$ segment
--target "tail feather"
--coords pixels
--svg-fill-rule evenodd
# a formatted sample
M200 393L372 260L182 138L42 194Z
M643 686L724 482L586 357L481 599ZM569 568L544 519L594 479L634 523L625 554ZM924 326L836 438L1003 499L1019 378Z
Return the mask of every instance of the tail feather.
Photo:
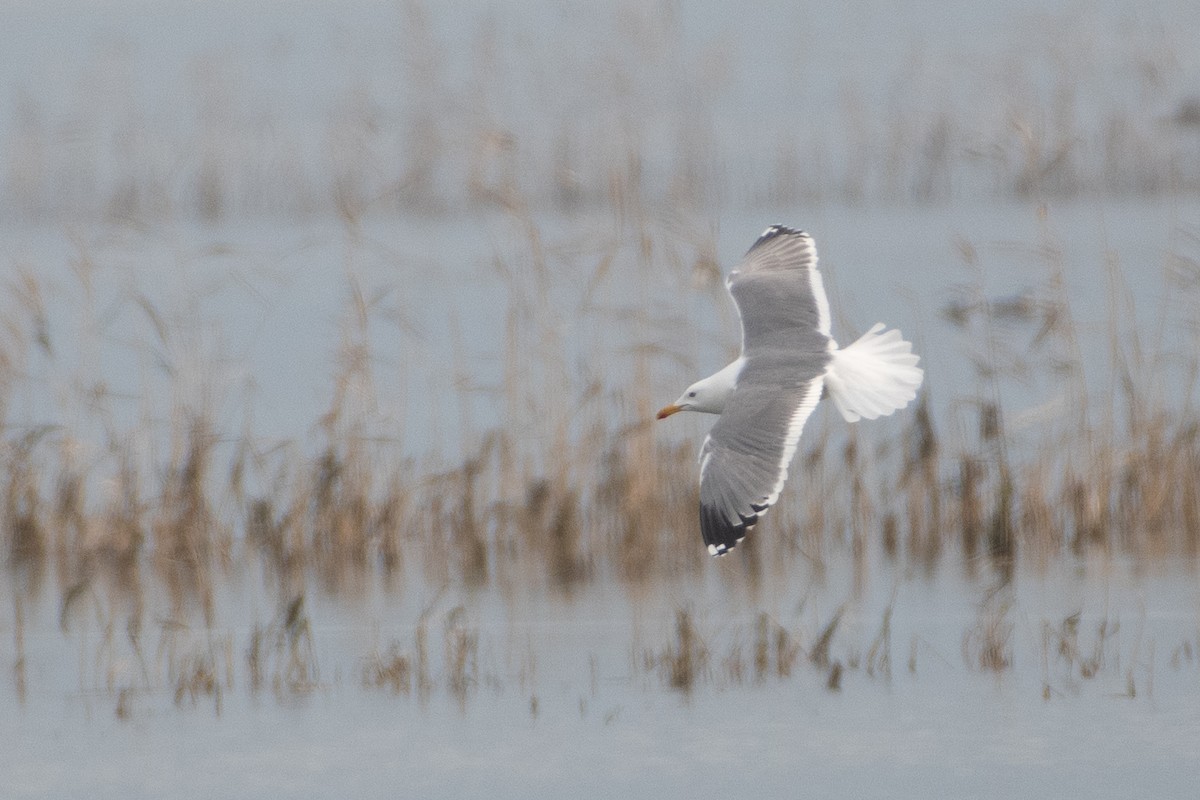
M883 323L877 323L867 333L847 347L834 350L824 381L830 396L844 418L849 422L889 415L914 399L923 378L923 370L917 366L920 357L913 353L911 343L903 339L899 331L894 329L885 331Z

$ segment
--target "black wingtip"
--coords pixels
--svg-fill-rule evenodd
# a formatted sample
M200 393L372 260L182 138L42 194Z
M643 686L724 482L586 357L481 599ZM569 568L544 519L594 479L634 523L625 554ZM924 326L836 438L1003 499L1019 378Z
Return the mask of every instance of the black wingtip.
M736 524L730 522L714 507L701 505L700 510L701 531L710 555L717 557L724 556L737 545L754 526L759 518L758 512L750 516L740 516L740 521Z
M807 235L804 230L799 230L780 225L772 225L766 229L749 249L747 252L751 251L769 241L780 236L797 235Z

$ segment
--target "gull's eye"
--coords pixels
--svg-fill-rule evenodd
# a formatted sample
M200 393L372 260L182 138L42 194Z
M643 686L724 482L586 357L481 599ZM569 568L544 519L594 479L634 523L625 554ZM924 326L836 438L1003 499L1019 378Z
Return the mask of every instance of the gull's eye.
M692 398L696 397L696 391L689 391L687 397Z

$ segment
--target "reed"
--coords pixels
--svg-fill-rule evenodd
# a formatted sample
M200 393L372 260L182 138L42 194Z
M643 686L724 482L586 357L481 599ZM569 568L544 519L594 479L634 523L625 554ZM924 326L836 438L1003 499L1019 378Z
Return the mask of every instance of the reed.
M757 600L806 576L821 584L835 558L851 558L850 603L864 595L882 565L934 578L947 567L1002 586L1018 567L1101 555L1193 565L1200 548L1200 429L1194 401L1198 237L1183 235L1169 249L1164 303L1150 332L1138 327L1128 282L1148 271L1108 256L1088 269L1104 283L1106 353L1099 367L1084 351L1082 315L1067 287L1064 248L1045 198L1190 194L1200 190L1193 143L1177 134L1190 117L1152 126L1140 113L1114 107L1100 126L1076 113L1088 59L1061 58L1035 83L1014 58L988 73L1011 99L1003 113L966 117L936 103L918 114L901 80L881 112L848 87L830 123L843 138L774 134L767 146L739 143L768 162L726 160L703 79L724 70L656 72L647 65L698 66L667 11L618 11L598 64L569 62L566 71L597 89L586 113L548 89L543 131L505 113L493 89L527 85L547 54L510 48L504 32L468 32L482 56L465 81L453 81L425 9L409 3L402 23L404 98L357 84L330 106L313 143L290 139L285 110L268 105L248 121L245 84L210 60L199 66L191 135L160 137L140 115L107 122L44 107L26 91L0 150L13 154L0 208L34 224L107 220L126 236L148 221L338 219L353 254L369 248L369 220L487 218L500 230L489 265L503 329L467 331L496 340L496 384L480 388L459 342L452 345L453 388L427 402L446 407L452 431L427 454L407 451L396 420L380 413L379 328L396 329L381 301L349 269L322 412L281 442L229 421L244 399L175 363L176 320L134 287L108 311L94 305L106 264L81 244L71 257L76 284L60 286L16 262L0 310L0 548L14 611L12 666L19 697L28 692L25 631L43 593L54 595L63 634L82 637L95 619L105 632L96 659L137 665L105 683L122 718L156 690L182 705L224 701L237 673L254 694L270 690L285 703L305 698L330 678L319 662L307 605L316 595L350 603L423 592L454 597L440 628L429 604L412 620L411 647L393 643L363 661L361 684L427 702L441 690L463 707L486 680L475 604L493 596L515 607L531 598L570 602L606 586L641 614L674 614L668 642L642 649L642 668L685 695L701 685L782 680L801 670L800 652L833 690L858 669L887 681L892 675L891 604L861 658L842 644L844 605L810 638L761 611L726 644L720 622L682 601L654 604L655 591L717 588ZM813 417L784 498L734 556L713 564L699 545L694 440L652 425L662 377L679 378L719 351L702 325L654 301L664 286L730 322L712 224L725 208L798 202L935 203L974 197L1038 202L1036 241L1016 248L957 241L965 279L942 309L953 347L971 367L966 391L933 374L914 406L885 428L848 432ZM102 335L104 319L130 307L140 315L139 335L162 368L133 388L145 401L136 421L118 423L114 396L96 370L125 345ZM1013 608L1001 593L986 600L962 641L962 660L974 669L1004 673L1014 661ZM244 663L223 668L229 646L177 636L175 629L225 633L238 589L260 583L272 615L244 633ZM1109 631L1086 644L1066 621L1044 631L1046 646L1081 680L1103 668ZM65 128L85 142L156 141L153 159L138 148L106 153L113 169L100 170L80 148L41 148ZM984 278L1014 259L1035 264L1035 286L1014 297L989 296ZM87 365L73 367L60 352L80 331L55 314L79 294ZM68 400L23 413L32 384ZM1161 64L1172 56L1132 48L1113 57ZM679 144L668 154L653 144L650 117ZM498 413L484 424L470 410L480 396ZM1057 397L1032 413L1017 396ZM642 87L641 74L673 74L663 85ZM155 620L169 620L152 659ZM227 254L253 276L253 256ZM1170 99L1168 87L1152 86L1149 102ZM404 370L433 370L416 358Z
M672 688L687 692L693 687L707 660L706 650L696 631L690 613L686 610L678 610L676 618L676 641L673 647L668 648L664 654L668 685Z
M460 709L464 709L471 692L479 686L479 634L466 620L466 610L460 606L451 610L446 616L444 625L445 643L445 666L448 691L458 704Z
M312 442L261 443L250 428L239 436L222 429L214 409L228 402L214 395L174 406L163 451L139 449L156 431L109 432L99 451L66 422L8 431L0 459L5 563L17 599L17 684L25 686L22 635L29 605L49 579L58 592L60 627L71 636L90 614L125 632L132 663L144 664L145 620L163 617L212 629L222 625L220 594L245 576L245 563L261 568L281 615L250 633L243 670L252 693L271 688L282 698L304 696L322 683L303 600L313 590L347 599L418 583L472 592L496 591L511 602L541 585L569 599L598 583L621 587L635 603L654 585L697 582L714 569L696 539L694 442L665 436L649 422L657 397L649 388L654 364L688 358L646 347L632 352L628 383L568 367L561 306L551 306L552 275L582 260L592 264L573 314L583 319L603 312L591 305L595 285L647 270L680 271L705 262L712 244L701 236L679 241L644 218L634 254L603 242L588 251L556 242L519 210L515 220L538 269L508 277L511 308L502 395L509 409L504 427L468 434L459 464L398 456L393 438L376 436L370 325L375 309L353 285L327 409L312 426ZM1088 375L1051 225L1033 256L1045 267L1045 283L1021 298L988 299L978 280L989 252L962 242L963 264L976 281L944 309L973 361L978 389L939 418L927 388L901 427L845 437L818 421L806 435L796 490L747 541L737 577L720 563L722 578L758 592L802 565L820 579L826 557L848 553L854 568L852 596L862 594L878 557L933 575L949 562L975 573L985 564L1006 581L1019 561L1043 565L1100 552L1157 560L1194 558L1200 534L1196 484L1200 444L1192 403L1172 403L1158 388L1164 363L1195 375L1196 356L1170 351L1165 338L1143 343L1133 329L1120 265L1108 263L1111 387ZM713 652L691 611L679 611L674 643L647 656L650 669L684 693L715 674L735 684L791 675L800 651L836 686L858 665L855 653L830 654L840 612L808 643L762 614L744 640L752 646ZM362 683L427 698L441 685L462 705L481 682L478 637L462 613L445 623L444 674L438 668L424 618L416 625L412 651L390 650L367 657ZM964 661L979 670L1004 671L1012 660L1010 609L993 601L963 638ZM1008 405L1014 383L1056 382L1079 413L1028 423ZM12 334L4 349L12 363L28 363L59 334L35 312L44 289L29 277L18 305L39 335ZM180 699L216 696L214 658L202 649L196 657L181 655L165 681ZM869 677L891 675L890 612L863 651ZM125 713L159 679L146 665L136 681L113 684ZM168 319L144 300L147 319L169 339ZM1071 656L1081 675L1095 668L1086 654ZM546 367L531 368L528 352L545 356Z
M394 439L375 435L371 305L353 285L326 411L312 426L312 442L261 443L251 430L233 436L218 423L219 396L174 406L163 452L136 448L156 431L117 432L97 451L66 422L8 431L0 458L5 566L22 603L38 595L48 576L58 591L61 628L96 612L124 627L134 661L141 661L144 620L163 617L211 628L221 625L220 594L254 563L285 612L251 634L244 666L252 692L271 687L284 696L302 695L321 683L302 600L312 590L349 598L418 581L516 598L541 585L569 598L598 583L612 583L636 598L658 583L698 581L713 568L696 539L694 442L665 436L651 425L653 364L688 358L644 347L631 353L628 382L568 367L561 305L551 305L552 275L584 260L592 265L572 314L584 319L603 312L591 305L594 285L652 269L676 274L711 257L705 237L677 240L645 218L634 254L603 242L589 251L557 243L517 211L526 249L543 266L508 278L511 309L502 389L509 411L503 428L469 434L458 465L397 455ZM1022 298L988 299L977 281L988 252L961 242L964 266L977 280L944 309L974 363L978 389L939 419L927 388L902 425L876 434L842 436L818 421L806 435L796 491L747 542L738 579L753 592L802 565L819 575L828 554L848 553L855 568L853 595L864 591L877 556L933 574L946 563L991 567L1003 579L1022 558L1036 564L1112 551L1149 559L1193 558L1200 534L1196 476L1200 452L1192 404L1170 402L1158 388L1164 363L1195 375L1196 357L1135 336L1120 266L1108 263L1111 387L1088 376L1050 225L1034 255L1045 267L1046 283ZM650 658L666 684L686 691L721 662L733 681L791 674L801 641L763 615L749 636L750 654L730 650L726 662L708 653L693 616L680 612L674 645ZM376 653L362 680L379 686L410 682L420 698L440 684L422 621L411 653ZM964 658L976 668L1001 672L1011 662L1007 609L991 605L964 639ZM447 688L463 704L480 681L477 637L461 623L446 628ZM1008 406L1013 383L1057 382L1075 413L1031 426ZM855 669L852 659L828 652L841 617L838 613L804 651L824 671ZM26 363L59 334L46 322L43 336L13 333L4 349L12 363ZM864 658L870 676L891 674L888 616ZM203 662L192 660L171 681L188 699L206 695ZM147 305L147 320L162 328L167 317ZM32 277L23 290L26 299L45 293ZM549 366L533 368L524 357L537 351ZM22 315L39 304L19 299Z
M985 672L1002 673L1013 667L1013 646L1012 641L1014 626L1010 618L1013 603L1003 582L990 589L978 606L975 626L964 632L962 640L962 654L964 662L971 667Z
M830 649L845 610L845 606L841 606L833 615L829 621L824 627L809 651L808 656L810 662L820 668L830 667L831 662ZM836 669L840 675L840 667Z
M374 652L367 657L363 666L362 675L363 685L370 688L387 688L394 694L408 695L412 689L412 662L410 657L402 651L398 643L393 642L384 653Z
M271 621L265 625L255 625L250 634L245 656L252 694L269 688L281 702L290 703L303 699L320 686L321 680L319 667L314 646L311 623L305 611L304 596L298 595L285 604Z

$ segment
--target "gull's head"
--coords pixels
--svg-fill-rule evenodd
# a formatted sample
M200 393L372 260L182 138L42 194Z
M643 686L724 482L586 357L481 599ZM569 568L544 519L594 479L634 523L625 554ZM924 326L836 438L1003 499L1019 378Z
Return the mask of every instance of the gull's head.
M697 382L688 387L677 400L661 409L656 416L660 420L681 411L691 411L720 414L724 408L727 399L732 390L732 385L727 385L722 375L718 374Z

